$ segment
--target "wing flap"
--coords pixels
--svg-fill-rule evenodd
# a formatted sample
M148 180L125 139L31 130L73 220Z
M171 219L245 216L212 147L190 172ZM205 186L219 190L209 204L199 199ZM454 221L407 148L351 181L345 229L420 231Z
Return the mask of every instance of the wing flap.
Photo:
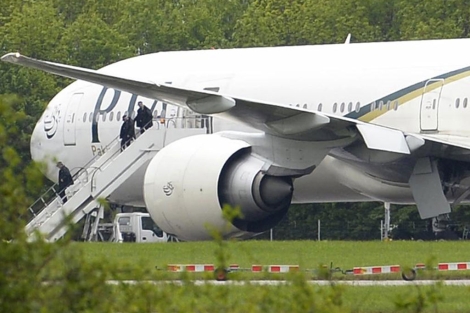
M402 131L386 128L381 126L377 126L372 124L359 124L355 127L357 127L363 138L368 148L378 150L398 153L403 154L410 154L410 150L405 136Z

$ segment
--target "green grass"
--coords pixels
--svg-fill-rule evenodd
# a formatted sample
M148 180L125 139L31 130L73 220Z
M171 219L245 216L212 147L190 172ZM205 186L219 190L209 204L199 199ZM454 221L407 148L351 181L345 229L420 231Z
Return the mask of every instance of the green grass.
M204 312L304 312L308 310L318 312L454 312L470 312L470 303L468 299L470 288L438 285L430 286L377 286L373 287L353 286L316 286L304 282L312 277L311 273L275 274L232 273L231 279L289 279L290 283L277 286L238 285L218 286L208 285L194 286L190 280L202 278L212 279L212 273L169 273L155 268L165 268L166 264L207 263L216 263L217 244L213 242L197 242L191 243L142 244L85 243L72 243L71 249L90 262L106 263L114 268L120 268L119 276L107 278L119 278L147 280L162 279L178 279L183 285L169 284L141 286L123 286L114 288L116 293L111 296L119 307L130 303L138 311L146 310L168 312L198 311ZM303 241L276 242L260 241L227 242L225 253L229 253L228 263L236 263L243 267L250 268L252 264L298 264L304 269L316 269L318 265L331 263L344 269L350 269L355 266L392 265L412 266L416 263L433 260L435 265L439 262L449 262L470 261L469 243L464 241L454 242L325 242ZM440 273L439 278L470 278L470 271ZM435 277L434 273L420 273L419 278ZM337 274L336 279L352 279L356 277ZM400 279L399 275L379 277ZM378 276L360 276L370 280ZM396 303L401 303L401 308Z
M131 299L121 297L119 289L113 297L118 301L135 301L144 296L155 311L170 312L311 312L366 312L370 313L407 312L470 312L470 304L467 300L469 288L465 287L443 286L438 285L434 286L376 287L327 286L321 287L304 284L298 280L294 279L290 284L274 286L247 285L243 286L217 286L209 285L195 286L189 283L181 285L150 286L135 291L135 295L131 295Z
M470 261L470 242L465 241L445 242L415 242L411 241L375 242L317 241L242 241L227 243L228 263L238 264L242 267L249 268L254 264L268 265L273 264L293 264L300 265L302 269L316 269L321 264L329 265L332 261L334 267L339 267L343 269L351 269L356 266L398 265L414 267L416 263L425 263L431 261L436 265L440 262L459 262ZM185 242L181 243L147 244L80 243L74 245L81 247L87 259L96 260L106 258L109 262L118 263L138 264L150 271L156 268L165 268L166 264L207 263L216 263L215 251L217 246L215 242Z
M426 306L425 312L470 312L470 304L466 299L470 291L469 287L453 286L442 286L438 287L428 286L406 286L402 287L390 286L377 286L375 287L345 287L343 294L343 300L344 306L350 308L352 312L397 312L395 302L400 301L401 302L415 298L420 294L428 294L434 291L442 298L438 301L435 308L429 301Z

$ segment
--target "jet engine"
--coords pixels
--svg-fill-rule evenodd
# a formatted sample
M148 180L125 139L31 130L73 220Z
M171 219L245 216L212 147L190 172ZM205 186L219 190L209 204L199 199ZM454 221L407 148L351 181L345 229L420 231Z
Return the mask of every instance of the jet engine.
M148 210L156 224L166 232L174 235L183 240L212 240L211 230L216 229L226 238L245 238L270 229L278 223L288 211L292 198L293 186L292 177L272 176L265 173L270 163L259 156L252 154L250 145L243 141L225 138L218 135L199 135L178 140L163 148L151 161L146 171L144 183L144 198ZM236 218L229 223L224 219L222 209L225 204L240 208L241 216Z

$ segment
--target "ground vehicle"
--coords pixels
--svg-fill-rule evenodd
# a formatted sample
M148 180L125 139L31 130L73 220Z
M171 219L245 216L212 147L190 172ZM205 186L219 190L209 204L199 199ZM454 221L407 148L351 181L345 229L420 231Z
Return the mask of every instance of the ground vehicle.
M141 243L150 242L165 242L169 241L170 236L161 230L153 221L148 213L134 212L130 213L120 213L116 215L113 224L113 233L111 241L116 242L136 242Z

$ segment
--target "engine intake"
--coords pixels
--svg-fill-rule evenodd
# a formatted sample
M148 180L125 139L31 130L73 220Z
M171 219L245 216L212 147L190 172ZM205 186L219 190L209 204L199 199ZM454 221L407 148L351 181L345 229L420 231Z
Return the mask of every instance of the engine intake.
M205 240L212 239L208 226L218 229L225 237L249 237L272 228L284 217L291 203L293 188L292 178L267 175L265 171L269 165L265 160L251 154L250 146L244 141L230 139L215 135L200 135L185 138L174 142L161 150L151 161L146 171L144 185L144 198L149 212L154 220L164 231L184 240ZM221 209L224 204L240 207L242 217L235 219L230 226L223 218Z
M265 165L265 161L251 155L248 150L244 149L236 153L232 157L226 164L220 176L219 189L219 195L220 205L229 204L233 206L239 206L242 213L242 218L234 219L233 224L238 228L250 232L257 233L265 231L276 225L286 213L290 205L293 191L293 186L292 179L288 177L280 177L265 175L262 170Z

